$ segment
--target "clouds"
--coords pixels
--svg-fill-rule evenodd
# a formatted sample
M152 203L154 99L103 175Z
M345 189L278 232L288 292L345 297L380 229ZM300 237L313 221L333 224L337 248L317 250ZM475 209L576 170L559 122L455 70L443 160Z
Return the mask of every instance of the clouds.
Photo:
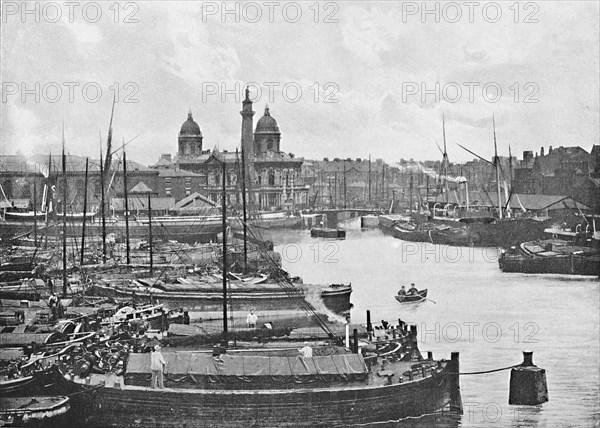
M2 107L1 152L60 150L60 121L67 123L67 142L72 153L97 156L99 129L105 136L113 94L120 91L115 113L115 140L141 135L130 147L130 158L153 164L161 152L175 152L177 134L190 106L205 135L205 148L219 147L233 149L240 143L240 96L222 94L251 81L280 83L270 108L282 131L282 150L306 157L368 157L435 159L439 157L434 141L441 140L441 116L446 114L448 141L481 148L483 157L491 157L491 115L496 115L501 151L537 150L542 145L581 145L587 149L598 140L598 3L540 3L535 23L522 23L528 12L521 7L517 24L509 3L503 3L503 18L493 25L475 14L474 22L421 22L420 15L403 17L403 2L339 2L335 23L323 23L327 11L322 10L317 23L309 3L302 3L303 19L292 24L276 13L271 24L265 15L257 24L215 15L203 20L201 3L185 2L139 2L138 23L124 23L123 3L119 22L114 22L110 3L103 4L103 19L98 22L23 23L16 19L2 25L2 81L32 84L79 82L72 102L66 96L52 104L42 96L38 103L29 94L23 103L21 93L7 95ZM80 89L87 82L97 82L103 94L96 102L86 101ZM285 99L280 89L288 82L298 82L303 96L294 102ZM484 97L481 89L492 82L502 89L501 99L492 102ZM324 103L323 85L329 81L335 83L337 103ZM204 90L207 82L217 83L220 93L207 97ZM254 108L258 121L267 100L264 96ZM406 92L406 83L417 83L418 93L408 96ZM459 99L451 99L453 83L464 91ZM453 160L470 159L453 146ZM477 83L472 100L465 82ZM321 89L315 101L314 87ZM126 96L139 102L123 102ZM524 102L528 96L538 102Z

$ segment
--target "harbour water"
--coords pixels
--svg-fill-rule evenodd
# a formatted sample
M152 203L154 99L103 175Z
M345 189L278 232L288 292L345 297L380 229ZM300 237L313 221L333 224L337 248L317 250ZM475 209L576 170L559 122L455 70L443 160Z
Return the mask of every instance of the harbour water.
M485 371L522 363L522 350L533 350L535 364L546 369L549 401L541 406L508 406L510 369L488 374L461 376L461 385L464 413L457 421L430 419L390 422L389 426L536 427L579 426L586 427L599 425L600 346L599 342L600 308L599 282L596 278L571 276L511 274L502 273L498 266L496 249L446 247L400 241L377 230L361 230L359 222L355 220L344 224L348 234L346 240L319 240L310 237L310 231L265 231L264 238L273 240L283 257L283 267L292 274L302 276L306 282L352 282L353 322L365 322L367 308L371 311L373 321L401 319L418 325L421 352L434 351L434 358L449 358L451 351L460 351L461 373ZM414 304L400 304L393 298L402 284L408 288L413 281L419 289L428 288L430 301Z

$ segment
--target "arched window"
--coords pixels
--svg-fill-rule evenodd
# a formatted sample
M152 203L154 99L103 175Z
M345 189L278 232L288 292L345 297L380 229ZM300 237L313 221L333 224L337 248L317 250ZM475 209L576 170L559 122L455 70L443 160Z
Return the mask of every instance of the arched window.
M273 170L270 170L268 174L268 185L270 186L274 186L275 184L275 174Z

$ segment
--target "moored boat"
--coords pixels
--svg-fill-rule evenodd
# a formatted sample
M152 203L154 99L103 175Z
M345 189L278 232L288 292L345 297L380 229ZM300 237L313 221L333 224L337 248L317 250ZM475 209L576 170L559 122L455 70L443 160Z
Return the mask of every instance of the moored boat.
M150 389L150 354L130 353L124 376L79 374L64 369L58 378L59 393L71 394L74 409L82 424L106 426L237 426L251 424L262 426L343 426L391 421L449 410L461 411L458 375L459 370L458 353L453 353L451 359L436 361L422 358L416 346L416 328L396 340L367 344L365 356L341 348L315 347L313 357L300 357L297 349L270 349L266 352L247 350L229 350L221 354L179 351L163 353L168 367L164 389Z
M550 274L587 275L600 276L600 251L594 248L575 245L567 241L556 239L550 240L522 242L518 247L514 246L500 254L499 265L503 272L513 272L539 274L545 273Z
M337 229L322 227L319 227L311 229L311 236L314 237L331 238L338 239L342 239L346 237L346 231L342 229Z
M424 290L420 290L415 294L399 294L395 296L396 300L401 303L412 302L419 302L425 300L426 300L428 290L426 289L422 289Z
M66 415L70 408L70 401L68 397L60 396L31 396L27 397L0 397L0 423L4 426L48 426L52 424L55 426L60 426L61 422Z
M350 284L333 284L329 285L295 284L286 287L274 282L249 283L242 281L228 281L228 286L231 291L229 312L234 319L245 319L249 309L254 308L262 319L271 321L294 318L306 318L306 314L299 307L307 301L321 313L329 312L342 315L351 308L350 299L352 288ZM126 284L99 282L93 285L94 293L100 296L131 300L160 301L167 309L184 308L188 311L191 318L212 319L220 319L222 312L223 294L220 282L207 282L188 284L157 284L139 280Z

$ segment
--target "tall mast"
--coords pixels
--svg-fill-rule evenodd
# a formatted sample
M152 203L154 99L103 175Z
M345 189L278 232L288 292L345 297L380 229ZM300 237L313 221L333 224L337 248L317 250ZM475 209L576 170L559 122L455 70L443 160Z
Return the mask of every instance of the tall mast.
M129 265L130 263L130 247L129 224L129 215L128 196L127 173L127 166L126 153L123 148L123 178L125 214L126 243L126 264Z
M385 162L383 162L382 165L382 179L381 188L382 200L386 199L385 198Z
M497 147L495 127L495 119L493 115L493 125L494 147L495 152L494 157L494 164L496 171L497 188L498 198L498 207L499 219L503 219L502 208L501 196L500 189L500 164L497 152Z
M111 166L112 156L112 133L113 131L112 126L113 122L114 110L116 99L116 92L114 95L109 126L107 140L107 146L105 162L104 166L104 170L105 174L109 174Z
M34 222L34 247L37 248L38 236L37 215L37 185L36 180L34 177L33 188L33 200Z
M152 217L151 196L149 192L148 195L148 199L147 197L148 207L149 230L149 246L150 268L150 274L152 277L153 273L153 246L152 223Z
M67 243L66 234L66 215L67 193L66 163L65 145L64 128L64 123L63 121L62 130L62 169L63 193L62 197L63 201L63 223L62 244L63 266L63 271L62 275L63 283L63 298L67 298L67 262L66 247Z
M368 198L369 204L371 201L371 156L369 153L368 172Z
M509 144L509 179L511 191L512 193L513 171L513 163L511 150L511 146Z
M343 163L343 173L344 197L344 208L347 208L347 195L346 176L346 161L344 158Z
M429 175L426 175L426 209L429 210Z
M106 230L105 207L105 200L104 177L104 168L103 164L102 151L100 154L100 172L101 194L101 210L102 232L102 239L103 259L103 263L106 263Z
M411 169L410 182L410 215L412 218L413 208L413 173Z
M447 171L448 163L448 159L446 143L445 126L445 117L443 114L443 142L444 146L443 157L442 164L443 162L442 170L444 178L445 186L444 184L445 192L445 209L447 209L448 201L448 195L449 191L448 186L448 176L447 178L448 170Z
M222 163L222 235L223 233L222 242L223 261L222 278L223 304L223 343L225 346L228 342L227 310L227 241L226 218L227 214L226 209L226 180L225 176L226 172L225 159L223 156Z
M84 198L83 209L82 232L81 250L80 261L80 267L82 267L84 263L85 240L86 218L87 214L88 182L88 178L89 158L86 158L85 170L84 187Z
M48 240L48 223L49 219L50 197L50 180L52 164L52 156L50 151L48 162L48 175L46 188L47 190L47 195L45 211L45 239L44 248L47 248Z
M245 181L246 172L244 146L245 145L241 144L241 158L242 192L243 223L243 234L244 256L244 273L247 269L247 219L246 196L246 179Z

